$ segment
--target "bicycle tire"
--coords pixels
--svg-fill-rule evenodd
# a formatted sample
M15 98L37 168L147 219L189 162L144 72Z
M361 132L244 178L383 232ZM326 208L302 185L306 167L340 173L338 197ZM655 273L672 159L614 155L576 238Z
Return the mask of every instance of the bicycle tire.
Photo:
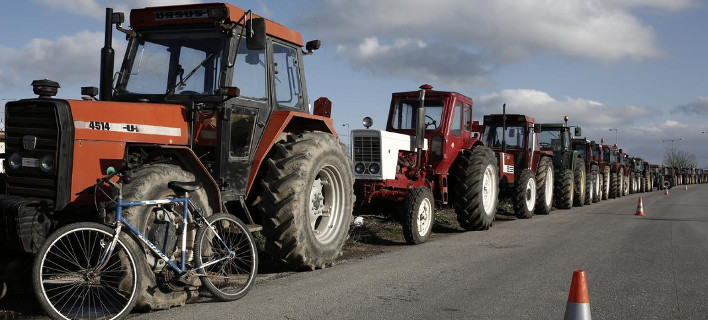
M195 262L202 284L210 293L220 300L225 301L231 301L239 299L249 292L257 275L258 261L258 256L254 238L244 223L232 214L218 213L207 218L206 223L199 228L195 237ZM217 263L205 266L215 259L215 253L224 253L224 247L218 239L223 240L227 247L234 252L234 256ZM210 226L214 226L219 237L215 237Z
M97 273L92 272L98 266L104 251L113 239L115 231L105 225L89 222L82 222L68 225L58 229L47 239L35 257L32 276L36 297L44 310L52 319L118 319L129 313L135 305L142 278L137 266L139 259L133 247L127 243L125 238L119 237L114 250L102 270Z

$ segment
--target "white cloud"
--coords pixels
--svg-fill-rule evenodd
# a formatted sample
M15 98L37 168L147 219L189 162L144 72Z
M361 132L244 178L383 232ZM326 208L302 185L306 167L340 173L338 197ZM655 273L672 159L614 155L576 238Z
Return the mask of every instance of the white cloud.
M0 96L4 97L18 95L14 92L20 90L22 96L28 96L31 81L35 79L47 78L59 82L63 88L75 86L98 86L100 58L100 51L103 46L103 32L82 31L72 35L59 37L55 40L37 38L33 39L22 48L16 49L0 46L0 86ZM118 68L124 51L125 43L119 39L114 39L114 48L116 52L116 68ZM79 96L78 90L74 96ZM60 94L64 91L60 89Z
M651 8L669 11L683 9L696 5L694 0L665 1L661 0L567 0L563 1L529 0L524 1L504 0L493 1L477 0L438 0L434 5L424 0L364 0L358 1L316 0L314 9L301 16L299 22L323 39L338 46L338 53L349 61L355 69L362 69L383 75L390 71L393 76L427 75L446 80L446 84L454 83L460 76L448 77L447 70L461 68L478 72L467 76L477 80L489 78L489 72L501 65L522 61L536 54L551 54L577 59L605 62L652 59L665 55L652 28L631 12L638 8ZM362 45L371 45L365 49L380 50L380 54L362 55ZM391 63L393 52L404 62ZM414 43L427 43L427 48L416 48ZM425 63L427 67L421 68L412 62ZM412 41L403 46L400 41ZM411 68L407 73L400 69Z
M127 21L131 9L156 6L163 6L196 3L203 2L200 0L133 0L111 1L89 0L32 0L44 5L53 10L68 12L81 16L86 16L98 19L105 19L105 8L109 7L118 12L125 12Z
M675 107L672 111L672 114L684 114L690 116L708 116L708 97L699 97L698 99L692 102Z

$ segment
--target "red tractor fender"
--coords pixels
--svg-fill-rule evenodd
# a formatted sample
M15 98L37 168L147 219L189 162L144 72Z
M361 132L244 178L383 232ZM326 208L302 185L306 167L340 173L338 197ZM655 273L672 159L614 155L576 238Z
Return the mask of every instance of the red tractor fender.
M308 131L319 131L326 132L337 135L333 125L333 120L327 117L292 111L274 111L265 130L262 138L256 150L252 163L246 196L248 196L252 188L254 182L260 171L261 166L275 144L283 138L282 133L289 133L296 134Z

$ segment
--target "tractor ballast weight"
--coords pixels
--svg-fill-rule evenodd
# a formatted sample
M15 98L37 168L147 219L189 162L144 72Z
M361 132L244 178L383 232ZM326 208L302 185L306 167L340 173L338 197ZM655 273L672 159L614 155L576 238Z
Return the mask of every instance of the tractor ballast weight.
M190 197L209 215L213 212L231 212L246 221L252 230L262 230L268 251L298 269L315 269L331 264L341 253L352 217L353 197L351 162L334 131L329 99L321 98L315 102L315 114L310 113L304 73L303 57L319 47L319 40L304 45L300 33L229 4L205 3L136 9L130 12L130 29L122 28L123 14L106 10L106 44L101 52L100 101L96 101L96 88L85 87L83 100L54 99L59 83L46 80L34 81L35 92L41 97L10 102L6 106L7 142L6 163L13 163L7 170L6 194L0 196L0 247L6 252L35 253L55 227L74 221L102 221L106 208L94 205L92 190L97 180L112 166L124 174L124 198L140 200L174 196L167 186L169 180L198 180L204 188ZM147 308L164 308L184 303L188 293L158 290L161 266L151 253L146 253L147 267L141 304ZM131 210L130 221L150 239L170 234L173 230L155 221L155 207ZM125 34L128 42L124 59L113 84L112 27ZM175 251L165 242L164 252L170 254Z
M426 241L431 231L434 218L435 203L454 204L461 227L472 230L487 229L493 221L497 202L498 169L492 151L483 145L480 136L481 126L472 119L472 99L459 93L433 90L432 86L425 84L417 91L393 93L385 131L370 129L372 119L367 116L362 123L368 128L351 130L351 150L355 179L355 192L357 199L357 208L380 209L387 207L372 204L382 203L394 205L395 210L382 212L400 218L407 243L418 244Z

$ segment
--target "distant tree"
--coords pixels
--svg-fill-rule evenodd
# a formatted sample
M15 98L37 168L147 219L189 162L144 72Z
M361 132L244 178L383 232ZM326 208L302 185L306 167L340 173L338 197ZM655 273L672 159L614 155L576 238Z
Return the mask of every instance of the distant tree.
M674 148L667 148L665 151L664 161L664 165L666 166L683 168L692 167L696 167L696 157L694 153L684 151Z

